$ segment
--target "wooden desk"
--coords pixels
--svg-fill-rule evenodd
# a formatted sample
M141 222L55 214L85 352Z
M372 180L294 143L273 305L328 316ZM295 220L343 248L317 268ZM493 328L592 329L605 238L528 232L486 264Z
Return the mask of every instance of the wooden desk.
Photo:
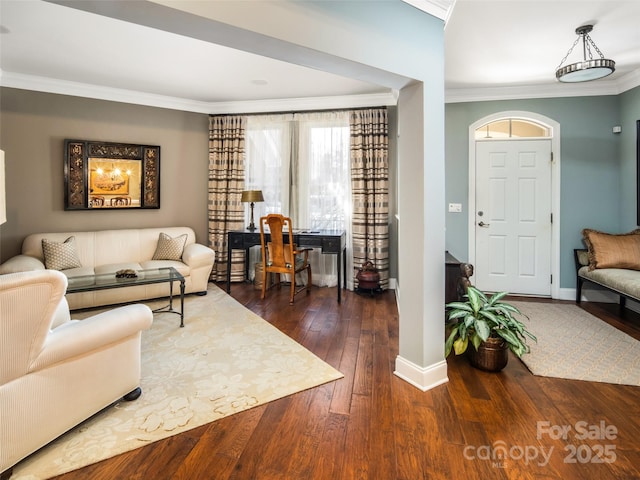
M339 304L341 301L341 284L346 288L346 232L343 230L320 230L318 231L302 231L293 235L293 240L298 247L305 247L320 248L323 254L335 254L338 278L337 299ZM228 231L227 283L227 293L230 293L231 281L231 271L232 249L241 249L245 250L245 278L248 278L249 261L249 249L254 246L261 245L259 230L253 232L244 230L242 231ZM268 233L266 233L267 239L271 239ZM341 262L343 267L341 272Z

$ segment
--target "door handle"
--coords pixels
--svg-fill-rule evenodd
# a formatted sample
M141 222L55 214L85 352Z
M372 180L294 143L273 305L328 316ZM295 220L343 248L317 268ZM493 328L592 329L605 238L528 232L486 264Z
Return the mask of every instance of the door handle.
M490 225L491 224L485 223L482 221L481 221L477 224L481 227L489 227Z

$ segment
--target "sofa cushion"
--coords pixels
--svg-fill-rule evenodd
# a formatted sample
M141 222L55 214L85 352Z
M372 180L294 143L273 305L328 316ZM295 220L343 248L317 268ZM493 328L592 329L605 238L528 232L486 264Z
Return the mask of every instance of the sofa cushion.
M597 269L612 268L640 270L640 228L626 234L611 234L591 229L583 229L582 233L586 245L588 249L589 263L589 271Z
M63 242L57 242L44 238L42 240L42 246L44 258L44 262L47 269L58 270L63 270L80 267L82 266L78 257L76 244L74 236L70 236Z
M179 261L163 260L149 260L151 261L141 262L140 264L142 269L147 270L157 269L164 268L172 267L178 272L182 275L186 277L190 275L190 267L184 263Z
M187 234L180 235L174 238L162 232L159 235L158 243L154 254L151 260L171 260L178 261L181 259L187 238Z
M625 294L634 298L640 299L640 277L637 272L629 269L598 269L591 271L586 267L582 267L578 273L580 276L614 291Z

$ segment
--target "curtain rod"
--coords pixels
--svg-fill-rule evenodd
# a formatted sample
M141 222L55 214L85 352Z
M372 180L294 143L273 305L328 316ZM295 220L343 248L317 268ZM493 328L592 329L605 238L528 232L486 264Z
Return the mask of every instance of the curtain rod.
M280 115L302 113L300 114L311 113L331 112L352 111L372 109L388 109L388 106L373 106L375 107L357 108L326 109L316 110L298 110L288 111L266 112L245 113L213 114L209 114L209 117L241 116L275 115Z

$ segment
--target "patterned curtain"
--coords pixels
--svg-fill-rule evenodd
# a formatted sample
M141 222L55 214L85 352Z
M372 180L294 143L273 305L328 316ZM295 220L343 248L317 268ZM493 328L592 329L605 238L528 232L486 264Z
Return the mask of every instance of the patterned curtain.
M243 116L210 116L209 149L208 212L208 223L209 245L216 253L216 261L210 278L214 281L226 281L227 267L227 232L233 230L240 230L244 228L244 206L241 202L241 195L244 185L245 129L245 121ZM232 256L231 275L231 281L244 281L244 251L234 251Z
M389 282L389 208L388 191L389 185L388 162L388 134L387 111L384 107L379 109L356 110L350 112L351 146L351 178L353 202L353 268L361 267L366 261L371 261L379 271L381 288L387 289Z

